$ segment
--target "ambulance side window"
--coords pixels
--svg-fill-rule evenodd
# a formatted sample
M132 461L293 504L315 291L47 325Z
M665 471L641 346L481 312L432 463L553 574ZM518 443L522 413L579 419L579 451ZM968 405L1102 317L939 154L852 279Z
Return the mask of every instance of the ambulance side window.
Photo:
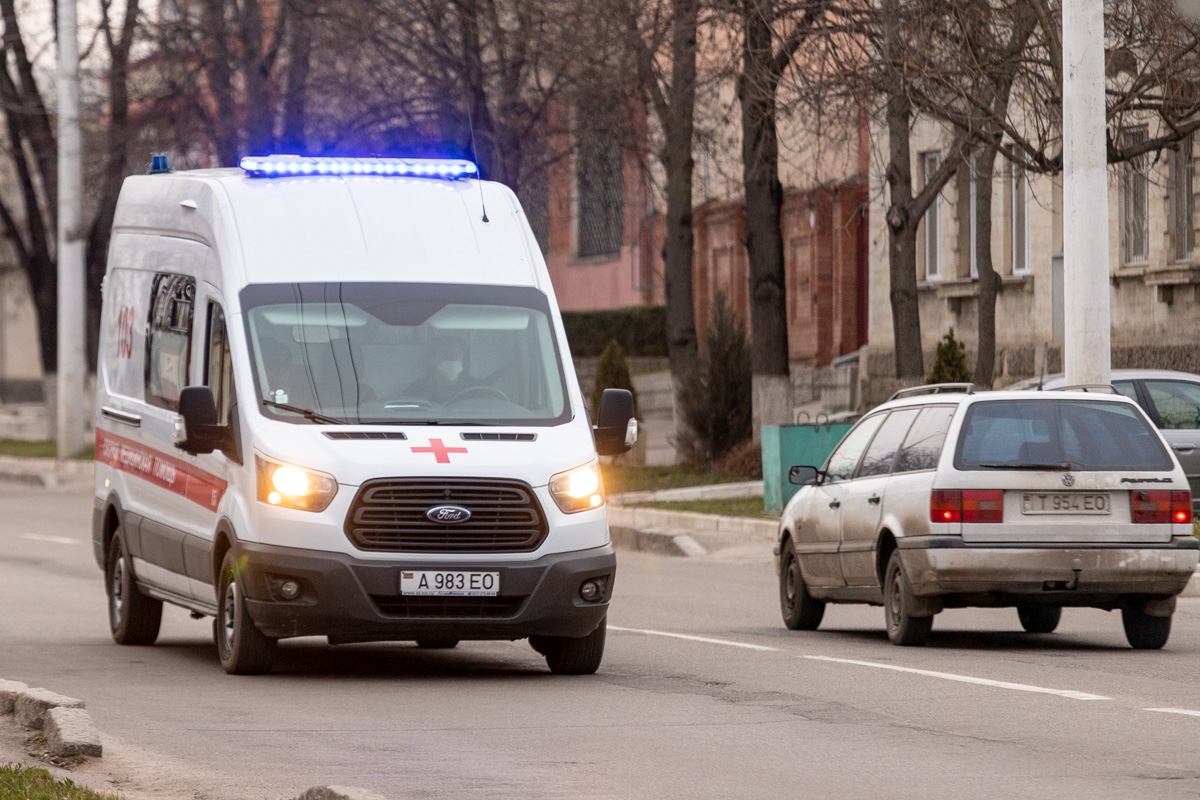
M210 303L208 307L208 326L207 350L204 377L204 383L212 389L217 408L218 424L223 425L229 424L230 409L234 401L232 362L224 314L222 309L217 303Z
M178 400L181 390L188 385L188 373L195 292L195 280L189 276L165 273L155 274L153 282L146 349L145 394L147 403L174 411L178 411Z

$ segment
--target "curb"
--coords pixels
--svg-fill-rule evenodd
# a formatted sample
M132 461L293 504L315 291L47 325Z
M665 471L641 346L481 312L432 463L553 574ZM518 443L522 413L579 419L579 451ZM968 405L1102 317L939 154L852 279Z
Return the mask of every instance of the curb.
M1185 598L1196 597L1200 597L1200 567L1198 567L1197 572L1193 574L1180 596Z
M53 488L71 480L90 479L94 474L94 462L83 460L43 458L24 458L12 456L0 456L0 482L11 483L42 488Z
M736 482L650 491L624 493L612 495L609 499L614 505L650 502L661 502L759 497L763 496L763 480L754 481Z
M15 723L29 729L41 729L45 736L50 753L57 757L88 756L101 757L102 745L99 734L90 716L85 710L83 701L57 694L43 688L30 688L26 684L14 681L0 680L0 715L11 716Z
M666 555L691 557L707 555L708 551L688 533L684 531L649 528L638 528L623 526L610 526L610 536L615 547L628 550L657 553Z

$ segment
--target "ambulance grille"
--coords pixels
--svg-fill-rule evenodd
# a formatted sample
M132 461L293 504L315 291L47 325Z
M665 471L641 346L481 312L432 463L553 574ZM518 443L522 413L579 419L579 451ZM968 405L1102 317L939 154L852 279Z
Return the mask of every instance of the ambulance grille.
M361 550L418 553L474 553L527 552L537 549L547 535L548 528L544 514L532 489L521 481L480 479L396 479L371 480L361 487L351 506L344 530L353 544ZM472 512L468 521L452 524L432 522L425 514L431 509L443 505L459 506Z

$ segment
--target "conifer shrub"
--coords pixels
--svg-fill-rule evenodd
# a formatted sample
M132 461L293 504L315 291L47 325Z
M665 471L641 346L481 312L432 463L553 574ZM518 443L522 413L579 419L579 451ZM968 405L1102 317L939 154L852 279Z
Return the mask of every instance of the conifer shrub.
M697 367L681 381L678 409L692 435L685 441L677 441L676 445L685 462L711 468L737 445L750 438L752 419L751 396L751 355L744 322L734 314L724 294L719 292L714 300Z
M613 388L629 390L633 395L635 413L637 417L637 395L633 386L624 349L618 341L614 339L609 341L599 359L593 390L589 398L594 417L598 416L601 396L605 389Z
M952 326L943 339L938 343L933 367L926 384L947 383L973 383L973 374L967 365L966 355L961 343L955 339Z

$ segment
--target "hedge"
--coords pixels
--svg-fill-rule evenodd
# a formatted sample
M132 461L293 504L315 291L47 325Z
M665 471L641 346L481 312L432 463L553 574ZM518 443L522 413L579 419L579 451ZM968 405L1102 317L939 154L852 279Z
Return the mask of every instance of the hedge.
M667 356L666 325L666 306L638 306L611 310L583 311L564 311L562 317L572 354L576 357L599 357L609 342L614 339L620 343L627 356Z

